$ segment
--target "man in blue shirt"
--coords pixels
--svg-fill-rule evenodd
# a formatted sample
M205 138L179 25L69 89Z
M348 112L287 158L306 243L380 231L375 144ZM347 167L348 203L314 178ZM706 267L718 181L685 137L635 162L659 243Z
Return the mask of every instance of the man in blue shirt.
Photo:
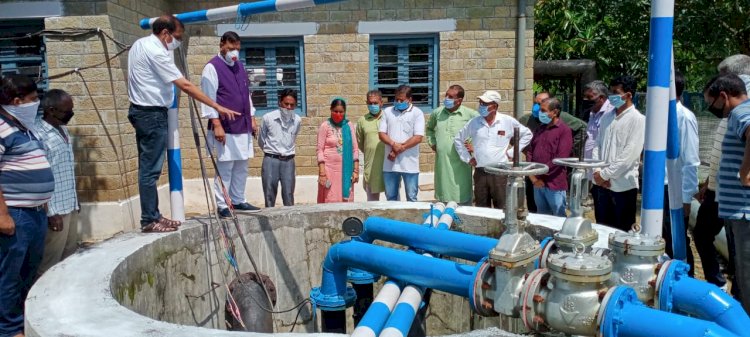
M724 219L726 224L734 236L736 281L741 289L750 289L750 142L748 138L750 134L750 107L744 82L735 74L723 74L714 78L708 83L704 92L704 98L708 106L708 111L718 117L728 117L727 130L722 145L721 157L718 176L717 198L719 205L719 217ZM750 291L741 291L740 299L746 311L750 311Z

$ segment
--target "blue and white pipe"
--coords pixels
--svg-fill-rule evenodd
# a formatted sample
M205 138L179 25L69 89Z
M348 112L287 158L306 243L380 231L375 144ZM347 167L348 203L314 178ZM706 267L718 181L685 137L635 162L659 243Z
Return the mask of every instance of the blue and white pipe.
M233 19L239 16L246 16L272 12L279 12L311 7L331 3L343 1L344 0L263 0L249 3L241 3L237 5L197 11L182 13L175 15L179 20L186 24ZM140 21L140 27L143 29L150 29L152 23L158 18L145 18Z
M399 298L395 308L386 323L384 328L378 337L403 337L407 336L421 304L426 288L412 285L408 285L403 290ZM428 253L423 255L431 257Z
M173 102L171 106L168 110L168 139L167 150L168 172L170 195L170 199L171 215L172 219L184 222L185 218L183 183L179 128L179 119L178 108L179 104L177 87L175 85Z
M657 297L655 303L658 309L669 312L682 313L701 319L713 322L739 336L746 337L750 336L750 319L740 303L716 286L712 284L694 279L688 276L689 265L679 260L670 260L664 264L657 279Z
M375 337L379 335L385 325L402 293L400 285L390 279L384 285L353 332L351 337Z
M455 218L455 212L458 206L457 202L450 202L448 203L439 219L435 224L434 227L438 229L450 229Z
M422 225L429 227L437 227L441 219L441 217L446 210L446 205L442 203L438 202L438 203L431 204L430 212L425 215L425 219Z
M670 81L669 94L668 129L667 134L667 164L668 190L671 225L671 231L673 258L685 261L687 258L687 250L685 237L686 225L684 222L684 213L682 201L682 168L679 161L681 147L680 142L680 136L676 110L677 102L674 74L674 58L672 54L671 61Z
M645 147L642 207L641 212L641 232L651 236L662 236L662 228L664 199L663 188L666 160L667 132L666 128L668 121L672 39L673 25L674 0L652 0L650 27L648 79L645 134Z
M662 337L669 336L692 337L737 337L739 336L713 322L652 309L642 304L638 299L634 289L626 286L617 286L608 292L602 304L604 312L600 312L598 320L600 336L605 337Z
M321 310L340 310L353 300L353 290L347 287L346 268L356 268L397 279L403 282L427 288L431 288L463 297L467 297L472 289L474 266L459 263L446 260L428 257L413 253L375 245L358 241L351 240L332 245L324 261L321 286L312 290L310 296Z
M452 231L442 230L437 231L427 227L400 221L378 217L369 217L364 223L363 233L355 240L370 243L376 239L430 252L436 254L454 257L472 261L478 261L485 257L497 244L498 240L481 236Z

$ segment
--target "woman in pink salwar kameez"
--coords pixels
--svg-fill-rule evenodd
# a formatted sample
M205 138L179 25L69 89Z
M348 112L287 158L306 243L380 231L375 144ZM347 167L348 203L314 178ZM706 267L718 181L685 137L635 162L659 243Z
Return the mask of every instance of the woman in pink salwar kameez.
M353 135L355 128L346 118L346 103L344 99L336 97L331 104L331 117L320 125L318 133L317 148L317 157L319 169L318 190L318 203L352 202L354 198L354 186L358 181L359 172L358 147L356 139Z

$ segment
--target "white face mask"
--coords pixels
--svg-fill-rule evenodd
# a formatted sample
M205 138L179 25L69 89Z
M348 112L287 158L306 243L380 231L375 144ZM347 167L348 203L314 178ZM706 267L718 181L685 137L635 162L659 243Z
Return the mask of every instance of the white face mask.
M283 120L288 121L292 120L295 113L294 110L292 110L284 108L280 108L280 110L281 116Z
M180 47L181 45L181 41L177 39L172 36L172 41L173 42L167 43L167 49L171 51L172 51Z
M233 51L228 51L224 56L224 60L232 67L239 58L239 51L237 50L231 50Z
M33 102L17 105L2 105L3 109L14 117L26 128L30 130L34 130L36 117L40 103L40 101L38 100Z

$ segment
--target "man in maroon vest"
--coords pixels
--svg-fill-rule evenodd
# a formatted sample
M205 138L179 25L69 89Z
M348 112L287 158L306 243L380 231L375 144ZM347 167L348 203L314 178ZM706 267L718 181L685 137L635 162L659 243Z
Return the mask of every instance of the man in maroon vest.
M223 34L220 41L220 53L211 59L204 68L202 74L201 86L204 93L209 97L217 101L220 105L225 106L242 114L233 120L220 118L214 109L206 105L202 105L202 116L209 119L209 133L207 141L207 145L217 161L218 175L215 179L215 196L221 217L230 217L229 204L235 211L244 212L256 212L260 209L248 203L245 197L245 188L248 175L248 161L254 154L252 141L254 133L253 122L253 117L254 110L250 96L248 77L243 64L239 59L240 37L234 32L229 31Z

